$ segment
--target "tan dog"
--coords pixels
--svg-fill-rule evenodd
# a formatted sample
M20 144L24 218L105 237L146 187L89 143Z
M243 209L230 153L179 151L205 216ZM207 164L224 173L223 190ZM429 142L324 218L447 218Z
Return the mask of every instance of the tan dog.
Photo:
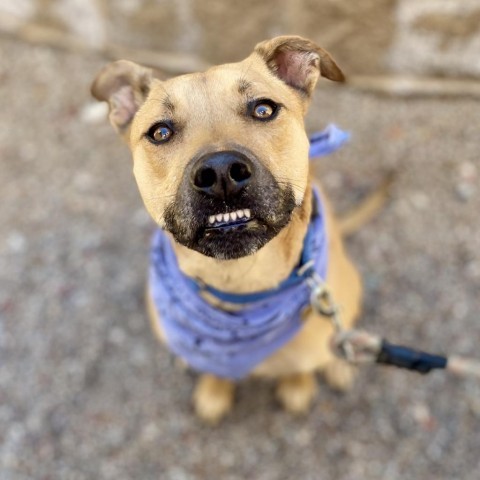
M304 118L314 88L320 75L334 81L343 81L343 74L328 53L311 42L300 37L284 36L258 44L251 55L241 62L213 67L206 72L184 75L164 81L155 78L151 70L127 61L114 62L103 69L92 86L92 93L99 100L110 102L110 122L129 145L132 153L134 174L146 208L157 224L170 233L181 271L226 292L254 292L274 288L288 276L299 260L312 208L311 179L308 156L309 143L304 128ZM329 347L332 328L329 322L311 312L306 313L302 330L287 344L252 370L253 375L278 379L277 397L287 410L298 413L308 409L316 393L315 372L321 371L330 385L343 391L351 385L352 373L348 365L333 356ZM345 253L340 230L330 208L326 205L326 220L329 244L329 262L327 280L336 302L341 305L345 327L351 327L359 312L361 285L357 272ZM234 395L234 383L208 374L202 374L192 397L197 415L215 423L231 409ZM206 234L205 226L213 214L245 208L251 216L247 228L224 235ZM164 340L161 322L150 300L150 314L155 331Z

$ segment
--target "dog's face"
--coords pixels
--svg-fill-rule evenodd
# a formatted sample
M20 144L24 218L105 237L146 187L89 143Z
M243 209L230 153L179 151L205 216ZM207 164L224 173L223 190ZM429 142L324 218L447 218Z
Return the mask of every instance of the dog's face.
M132 151L135 177L146 208L157 223L171 233L176 241L207 256L223 259L234 259L256 252L287 225L295 208L301 206L307 185L308 169L308 141L304 128L304 117L310 97L319 75L338 81L343 79L342 73L327 53L312 43L299 37L279 37L258 45L250 56L242 62L214 67L205 72L185 75L162 81L153 77L151 70L126 61L111 63L98 76L91 90L97 99L110 101L110 121L128 143Z

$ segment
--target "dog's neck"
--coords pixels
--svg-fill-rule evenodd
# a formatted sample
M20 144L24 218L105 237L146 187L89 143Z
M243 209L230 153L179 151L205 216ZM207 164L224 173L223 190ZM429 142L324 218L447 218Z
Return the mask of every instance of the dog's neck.
M253 255L234 260L219 260L208 257L174 242L174 247L180 268L183 273L225 292L247 293L271 289L275 287L288 276L298 263L303 249L303 242L311 216L312 208L312 189L309 181L301 207L295 208L290 222L279 234Z

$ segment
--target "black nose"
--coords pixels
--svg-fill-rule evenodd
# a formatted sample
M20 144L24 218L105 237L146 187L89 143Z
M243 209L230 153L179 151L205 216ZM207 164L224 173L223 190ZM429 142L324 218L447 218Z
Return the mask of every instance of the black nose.
M199 158L192 169L191 182L195 189L210 196L225 199L236 195L244 188L248 185L253 173L253 164L247 157L239 152L229 151L225 151L206 155Z

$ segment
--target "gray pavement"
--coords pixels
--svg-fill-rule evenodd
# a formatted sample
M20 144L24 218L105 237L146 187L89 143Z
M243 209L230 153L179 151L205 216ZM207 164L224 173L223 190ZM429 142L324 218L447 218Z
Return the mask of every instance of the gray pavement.
M480 472L480 384L437 373L426 376L381 367L361 369L353 392L340 397L323 385L310 415L296 419L278 409L273 400L271 384L250 380L240 384L236 409L218 429L205 428L194 419L189 400L195 378L176 369L165 350L152 337L143 308L143 290L151 223L143 209L133 178L129 154L105 121L99 121L88 94L88 85L103 62L1 39L0 44L0 154L0 476L2 480L192 479L323 480L428 479L475 480ZM480 103L467 99L410 99L384 98L343 89L325 90L319 88L306 124L312 132L333 121L352 132L352 142L340 152L319 162L318 172L340 211L353 205L391 169L398 172L391 199L382 214L349 241L349 250L362 272L366 287L365 311L360 324L393 340L435 351L477 355L480 335L480 159Z

